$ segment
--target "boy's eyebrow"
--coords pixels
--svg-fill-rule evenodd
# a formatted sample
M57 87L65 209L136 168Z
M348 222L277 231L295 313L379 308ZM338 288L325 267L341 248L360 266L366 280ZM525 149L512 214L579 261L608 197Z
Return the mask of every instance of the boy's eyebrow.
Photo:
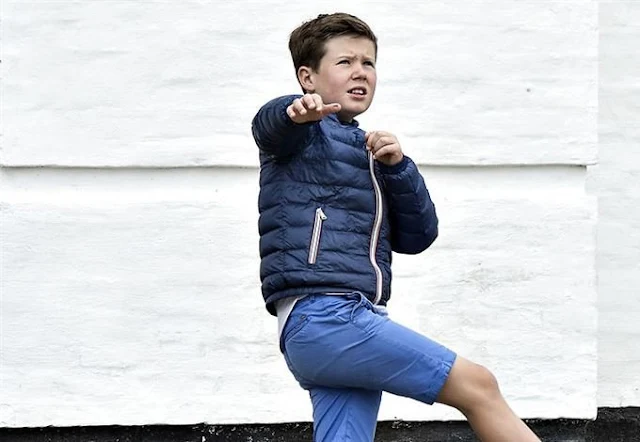
M342 54L337 57L338 58L346 58L350 60L352 60L358 58L358 55L354 54ZM375 61L375 58L366 55L362 57L367 60Z

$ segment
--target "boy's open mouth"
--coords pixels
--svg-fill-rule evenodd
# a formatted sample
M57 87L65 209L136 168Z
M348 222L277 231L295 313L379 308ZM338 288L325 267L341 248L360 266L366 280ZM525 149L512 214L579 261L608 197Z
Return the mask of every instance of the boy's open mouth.
M352 95L365 96L367 95L367 92L365 88L361 87L356 87L347 91L348 93Z

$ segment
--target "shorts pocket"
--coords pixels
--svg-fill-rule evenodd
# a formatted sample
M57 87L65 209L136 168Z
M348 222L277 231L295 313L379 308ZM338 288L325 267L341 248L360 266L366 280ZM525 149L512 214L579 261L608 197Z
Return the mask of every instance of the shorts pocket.
M351 322L355 311L361 303L361 295L352 293L351 294L339 295L327 295L326 311L332 315L336 319L340 322L346 324Z
M285 344L301 332L309 322L309 317L305 314L296 314L292 312L288 319L283 331L283 335L282 339Z
M382 316L374 312L371 307L363 303L359 305L354 310L351 319L351 323L356 327L367 333L371 333L389 319L385 316Z
M360 329L366 332L370 332L375 325L385 318L373 311L375 307L371 303L365 296L359 293L355 293L350 295L347 302L345 302L344 307L334 313L336 317L342 321L347 322Z

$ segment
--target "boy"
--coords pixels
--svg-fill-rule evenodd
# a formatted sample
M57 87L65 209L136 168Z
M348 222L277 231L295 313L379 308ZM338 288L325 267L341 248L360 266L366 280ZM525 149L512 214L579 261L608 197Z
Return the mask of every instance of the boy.
M391 252L417 254L428 248L437 236L437 217L423 178L394 135L383 131L362 132L354 118L369 109L376 89L377 39L366 23L351 15L339 13L319 16L292 31L289 46L303 95L279 97L262 106L252 122L252 131L261 154L259 221L262 290L268 312L278 317L280 348L291 372L303 388L309 391L313 407L314 441L373 441L382 390L431 404L438 402L460 409L482 441L540 441L510 409L500 393L495 378L488 370L463 358L439 344L390 320L384 308L390 296Z

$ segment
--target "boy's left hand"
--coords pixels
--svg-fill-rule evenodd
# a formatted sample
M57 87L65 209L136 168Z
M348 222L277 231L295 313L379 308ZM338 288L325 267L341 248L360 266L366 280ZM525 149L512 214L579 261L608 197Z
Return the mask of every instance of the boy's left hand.
M398 164L403 158L402 148L394 134L382 131L374 131L365 133L365 140L367 149L371 151L375 159L388 166L392 166Z

